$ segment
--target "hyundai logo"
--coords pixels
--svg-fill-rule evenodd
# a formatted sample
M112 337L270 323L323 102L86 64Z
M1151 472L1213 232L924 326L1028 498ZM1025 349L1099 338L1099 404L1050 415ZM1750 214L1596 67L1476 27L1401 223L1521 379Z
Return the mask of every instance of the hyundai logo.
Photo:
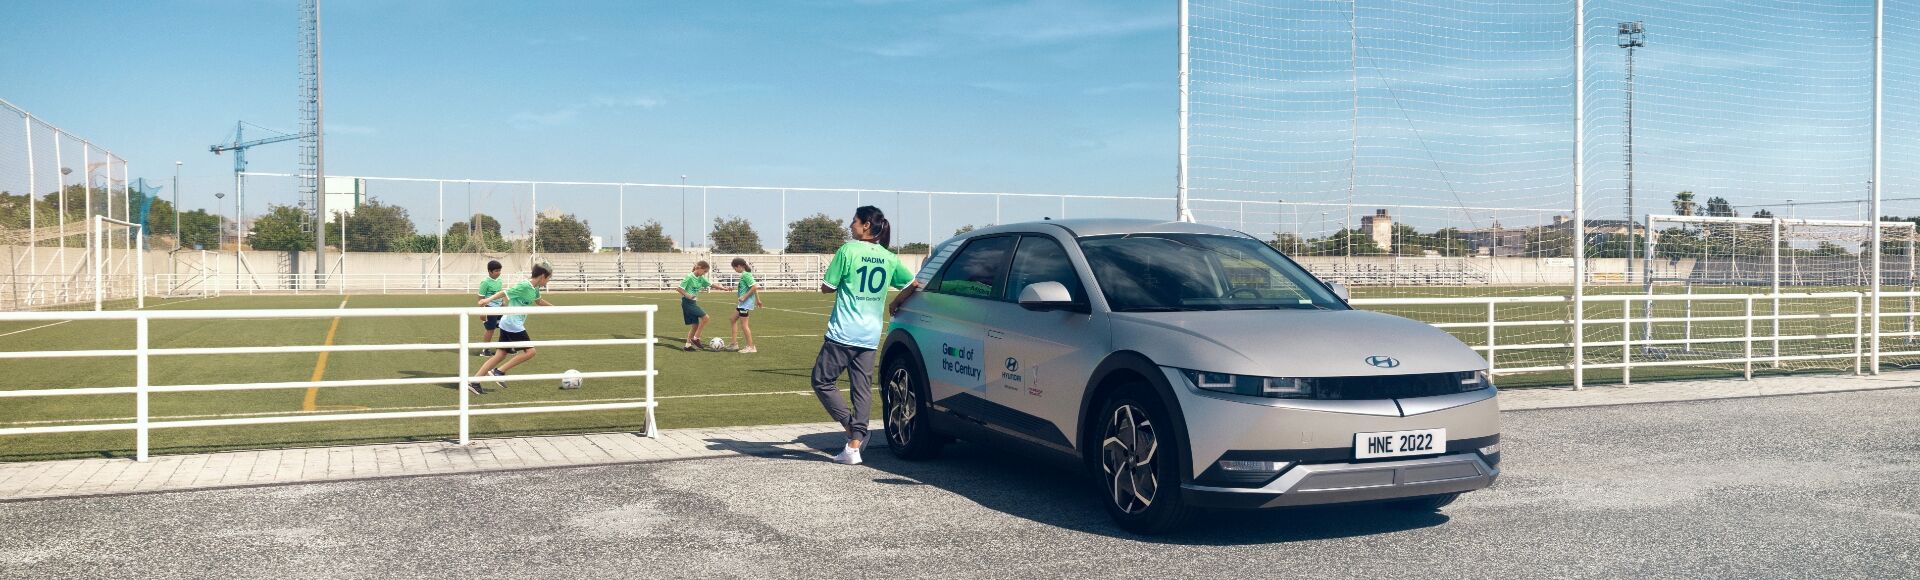
M1394 368L1399 365L1399 361L1389 356L1380 355L1376 355L1365 358L1367 364L1380 368Z
M1005 367L1007 372L1018 372L1019 366L1019 362L1014 357L1008 357L1005 362Z

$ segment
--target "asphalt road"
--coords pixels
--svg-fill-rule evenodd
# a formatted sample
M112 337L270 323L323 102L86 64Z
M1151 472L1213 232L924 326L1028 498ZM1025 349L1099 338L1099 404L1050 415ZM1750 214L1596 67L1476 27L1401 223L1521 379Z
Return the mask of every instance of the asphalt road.
M905 464L876 449L866 466L845 467L810 452L692 461L0 504L0 577L692 577L1310 577L1314 578L1711 577L1920 578L1920 388L1884 391L1507 413L1504 476L1496 487L1469 495L1439 513L1409 514L1371 507L1209 515L1193 530L1165 537L1135 538L1111 526L1082 479L963 443L935 462ZM835 444L833 433L802 441L821 449Z

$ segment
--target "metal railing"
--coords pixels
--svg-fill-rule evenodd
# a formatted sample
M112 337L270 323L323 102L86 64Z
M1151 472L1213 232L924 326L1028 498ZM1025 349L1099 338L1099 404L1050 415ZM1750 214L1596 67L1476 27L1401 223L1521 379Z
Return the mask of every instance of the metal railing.
M0 321L134 321L135 329L132 349L64 350L0 352L0 360L54 358L98 358L131 357L136 361L133 386L0 390L0 398L135 395L134 422L0 428L0 436L126 430L136 432L136 460L147 460L150 429L254 425L309 422L458 417L458 442L463 445L470 442L470 418L477 415L645 409L646 436L656 438L654 343L655 305L606 305L600 306L405 308L256 310L144 310L92 312L0 312ZM630 402L486 408L472 409L464 383L473 380L470 353L475 348L602 346L611 345L645 346L644 367L638 370L531 374L484 377L490 381L517 381L645 377L644 398ZM276 354L342 352L425 351L458 349L460 362L457 376L280 382L153 385L150 379L150 359L161 356ZM201 320L281 318L334 318L451 317L458 318L458 342L426 344L319 345L180 348L151 348L148 331L152 320ZM150 420L149 395L159 393L447 384L460 385L456 409L244 417L164 421ZM485 315L537 314L541 316L597 314L645 314L644 338L550 340L519 342L471 342L472 318Z
M1390 298L1356 298L1350 304L1363 308L1472 307L1485 310L1484 320L1460 321L1462 311L1447 312L1448 321L1428 321L1437 328L1481 331L1481 340L1463 337L1473 349L1486 355L1488 372L1502 374L1618 369L1623 383L1631 383L1634 368L1677 366L1740 366L1743 377L1751 380L1756 362L1777 366L1782 362L1851 359L1854 374L1878 368L1884 356L1920 356L1912 311L1885 311L1878 313L1879 320L1906 319L1905 331L1878 331L1870 326L1869 292L1815 292L1805 293L1590 295L1584 297L1588 309L1610 310L1619 304L1617 317L1573 312L1574 298L1565 296ZM1504 343L1499 340L1500 329L1533 328L1572 329L1572 316L1586 314L1584 322L1591 330L1618 324L1619 340L1586 340L1578 345L1565 337L1557 340ZM1516 351L1563 351L1569 354L1567 363L1525 366L1497 366L1497 353ZM1558 316L1501 319L1503 306L1563 304L1567 309ZM1851 348L1787 355L1786 342L1851 341ZM1837 332L1806 331L1782 334L1780 321L1813 321L1830 320ZM1684 352L1716 354L1721 356L1654 360L1646 355L1658 348L1677 346ZM1738 313L1714 316L1696 315L1696 303L1726 303L1739 306ZM1830 312L1784 312L1780 304L1812 301L1840 307ZM1635 315L1635 309L1661 303L1681 303L1679 316ZM1737 327L1739 331L1730 336L1695 336L1703 324L1721 330ZM1694 351L1694 345L1740 345L1737 353ZM1920 297L1920 292L1881 292L1882 300L1906 300ZM1635 326L1667 325L1667 336L1655 336L1651 331L1635 332ZM1611 349L1618 349L1618 362L1598 362L1590 359ZM1906 349L1886 349L1883 339L1904 338ZM1770 304L1767 312L1756 311L1755 303ZM1585 357L1570 356L1574 348L1584 349ZM1765 334L1755 334L1756 325L1772 329ZM1756 344L1765 345L1764 352L1756 352Z

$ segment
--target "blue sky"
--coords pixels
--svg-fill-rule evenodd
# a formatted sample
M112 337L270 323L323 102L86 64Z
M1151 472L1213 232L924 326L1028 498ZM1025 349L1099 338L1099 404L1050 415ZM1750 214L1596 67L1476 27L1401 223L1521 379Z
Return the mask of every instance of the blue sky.
M1025 2L826 0L775 2L487 2L326 0L323 4L329 173L507 179L673 181L744 184L1167 194L1173 181L1174 10L1159 1L1072 0ZM286 130L296 129L297 5L295 1L35 2L7 2L0 19L15 23L0 41L0 94L37 115L114 149L133 163L136 176L170 177L173 160L187 161L188 192L230 189L230 159L205 152L241 119ZM251 169L283 172L294 167L289 144L255 149ZM76 29L113 31L98 42L74 43Z
M490 2L326 0L325 27L329 173L460 178L612 181L709 183L1171 196L1174 170L1175 4L1168 0L807 0L752 2ZM1516 0L1497 4L1445 0L1363 3L1355 25L1362 33L1358 123L1350 111L1345 4L1198 0L1196 18L1196 63L1196 109L1291 99L1238 131L1285 127L1248 152L1244 135L1196 126L1196 188L1226 199L1346 202L1348 156L1357 156L1356 211L1389 204L1565 208L1571 183L1571 5L1563 0ZM1640 52L1640 213L1684 189L1732 198L1740 207L1864 196L1868 1L1611 0L1588 2L1588 209L1597 217L1621 217L1621 59L1610 25L1625 18L1647 20L1650 46ZM230 189L230 159L205 152L241 119L291 131L296 126L296 3L291 0L76 1L26 0L0 6L0 19L16 24L0 40L0 95L129 159L137 176L163 178L183 159L189 199ZM1902 96L1920 90L1920 8L1888 6L1888 196L1920 183L1920 100ZM932 219L904 228L913 240L992 219L990 207L944 204ZM294 148L290 143L254 150L254 171L291 171ZM1411 217L1428 225L1484 226L1486 218L1438 211ZM1247 183L1244 153L1279 167L1270 183ZM746 213L761 225L775 220L762 199L756 208L715 207L713 214ZM596 217L595 230L612 235L606 206L582 204L567 209ZM670 201L629 199L629 223L672 215L632 207ZM1853 207L1803 209L1802 217L1853 217ZM1058 213L1037 202L1009 210L1022 219ZM417 191L405 194L424 230L431 221ZM901 214L924 215L924 201L895 204ZM1890 203L1890 213L1920 213L1920 202ZM1210 218L1230 222L1228 206L1215 204ZM1509 221L1543 219L1545 210L1515 214Z

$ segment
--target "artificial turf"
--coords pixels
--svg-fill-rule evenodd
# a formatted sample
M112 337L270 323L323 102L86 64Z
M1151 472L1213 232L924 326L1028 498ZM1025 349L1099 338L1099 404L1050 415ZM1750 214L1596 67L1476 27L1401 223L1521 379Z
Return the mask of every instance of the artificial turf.
M658 416L662 428L771 424L827 420L809 389L809 374L831 306L831 296L811 293L766 293L766 305L751 317L760 353L682 352L684 331L675 294L551 292L546 297L556 305L653 304L661 307L655 322ZM455 317L357 318L332 318L276 319L267 315L274 309L381 308L470 306L472 297L450 294L321 295L149 299L148 309L260 310L262 315L215 320L154 320L149 328L151 348L322 344L332 328L334 344L456 343ZM307 381L319 370L325 380L452 376L459 373L456 351L332 352L321 367L316 353L153 356L150 379L155 385ZM309 409L307 388L152 394L152 420L454 408L458 399L455 380L444 383L315 389ZM442 439L455 435L455 418L428 418L152 430L153 453ZM135 381L132 358L15 359L0 361L0 390L129 386ZM131 349L135 340L132 321L0 322L0 350ZM131 421L135 404L131 395L0 398L0 428ZM630 410L473 417L475 437L521 434L641 430L644 413ZM133 450L132 431L0 436L0 461L127 455ZM644 379L590 379L582 390L559 390L557 382L519 381L471 398L476 407L636 399L643 395ZM641 346L544 347L515 373L633 370L645 363ZM534 339L636 338L645 335L644 316L535 314L527 324ZM1790 301L1781 311L1846 315L1786 323L1782 335L1851 333L1852 299ZM1356 298L1425 296L1550 295L1560 288L1356 288ZM1475 305L1370 307L1430 322L1484 322L1486 307ZM1567 324L1503 328L1496 337L1502 345L1566 342L1572 334ZM1738 366L1672 366L1635 369L1634 380L1740 376ZM1503 350L1495 362L1507 368L1565 363L1569 349ZM1502 305L1499 320L1565 321L1571 308L1563 304ZM708 294L709 337L727 337L731 310L724 307L725 294ZM1566 371L1502 376L1503 388L1567 384ZM1794 341L1788 353L1852 353L1853 339ZM1761 373L1795 370L1851 370L1851 359L1758 366ZM1740 320L1693 323L1694 337L1737 336L1746 330ZM1735 301L1696 305L1695 317L1741 316L1745 304ZM1736 344L1703 345L1697 354L1666 345L1657 356L1718 358L1709 348L1741 348ZM1588 324L1588 341L1620 340L1623 325ZM1619 318L1620 303L1589 306L1589 319ZM1448 329L1470 344L1483 344L1487 335L1481 327ZM1591 348L1589 361L1617 360L1623 348ZM1685 326L1677 323L1655 326L1656 338L1682 337ZM1655 316L1684 316L1680 303L1657 304ZM1590 370L1588 382L1618 381L1619 371ZM1904 330L1904 318L1889 318L1885 331ZM1905 311L1905 302L1889 300L1887 311ZM1760 301L1755 314L1770 313L1770 302ZM472 340L479 341L480 324L474 320ZM1758 323L1754 332L1764 335L1771 325ZM1637 360L1656 356L1635 348ZM1628 293L1635 288L1600 289Z

